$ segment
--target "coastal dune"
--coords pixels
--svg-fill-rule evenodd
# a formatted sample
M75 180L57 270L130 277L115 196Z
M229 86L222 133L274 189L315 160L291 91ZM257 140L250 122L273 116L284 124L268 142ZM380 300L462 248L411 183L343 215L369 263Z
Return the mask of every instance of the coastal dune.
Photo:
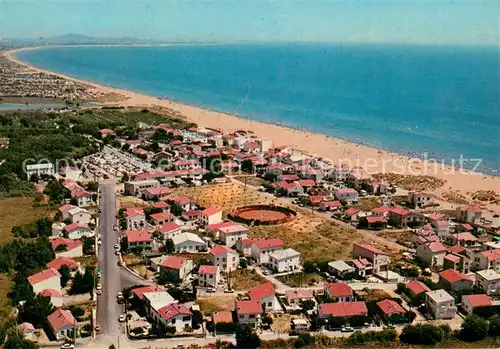
M493 176L454 167L447 166L378 149L337 139L323 135L273 124L255 121L236 116L191 106L168 100L158 98L77 79L37 68L18 60L13 54L16 50L5 52L5 57L13 62L24 66L35 71L58 76L70 80L79 82L105 93L112 93L122 95L124 99L118 102L109 102L103 103L110 106L148 107L165 108L199 125L220 130L226 133L238 130L245 130L253 132L256 136L273 141L275 146L287 145L299 150L334 161L336 163L345 163L353 167L362 167L368 174L381 173L393 173L418 176L426 175L435 177L444 181L443 186L430 190L439 196L448 192L458 190L461 195L470 200L473 193L482 190L489 190L500 194L500 177ZM500 207L498 203L483 204L489 209L499 212ZM35 48L26 48L21 50L37 49Z

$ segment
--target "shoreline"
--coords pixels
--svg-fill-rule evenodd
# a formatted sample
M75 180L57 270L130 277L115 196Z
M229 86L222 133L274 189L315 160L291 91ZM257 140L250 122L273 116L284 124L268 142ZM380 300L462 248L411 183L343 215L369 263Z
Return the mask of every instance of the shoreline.
M443 186L435 190L428 190L440 196L445 192L457 190L471 201L468 195L480 190L490 190L500 194L500 177L464 169L456 169L449 165L442 166L440 161L438 170L435 165L426 160L343 140L326 135L269 122L255 121L251 119L184 104L172 100L164 99L75 78L35 67L16 58L13 54L17 52L40 49L44 47L28 47L3 52L4 57L14 63L37 72L49 74L80 83L89 87L103 92L119 94L125 97L123 101L109 102L103 102L101 106L144 107L169 109L184 118L199 125L220 130L225 133L233 132L237 130L246 130L251 131L260 138L272 140L275 146L287 145L310 154L332 160L336 163L340 162L349 163L353 167L363 167L367 172L372 174L377 172L403 174L424 175L436 177L445 181ZM491 204L481 203L485 207L500 212L500 204Z

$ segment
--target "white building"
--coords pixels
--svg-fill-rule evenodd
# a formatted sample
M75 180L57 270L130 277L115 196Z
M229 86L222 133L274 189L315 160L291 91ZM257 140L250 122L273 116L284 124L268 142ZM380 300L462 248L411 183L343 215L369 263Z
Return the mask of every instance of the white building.
M158 310L157 314L159 314L157 320L165 326L171 326L176 328L176 333L182 333L188 325L190 328L192 325L192 314L190 310L186 306L182 304L172 303Z
M438 290L430 291L425 293L425 305L428 311L436 320L443 319L451 319L456 315L457 309L454 298L447 292L444 290L440 289Z
M212 264L218 266L222 272L226 273L237 269L239 264L239 254L225 247L219 245L215 245L209 252L209 258Z
M124 192L129 195L137 195L141 192L146 189L152 188L156 188L160 187L160 183L158 180L154 179L150 179L146 180L130 181L124 184Z
M238 240L243 240L248 238L248 228L241 224L236 224L228 226L219 228L218 233L219 231L219 239L224 242L227 246L231 247L235 245Z
M198 273L198 286L203 287L217 287L220 280L220 270L218 266L214 265L200 265Z
M463 295L462 298L462 307L464 310L466 314L471 315L473 314L476 308L480 308L489 307L493 305L491 298L488 295L484 294L472 294L470 295Z
M46 318L51 328L56 339L58 340L66 338L73 338L73 331L76 331L77 321L69 310L58 309L55 311Z
M417 250L417 257L427 266L439 268L443 266L444 262L444 258L447 252L446 247L439 242L435 241L430 243L418 245Z
M27 279L29 283L32 287L35 294L37 294L44 290L48 289L52 289L60 291L61 289L61 280L60 282L61 277L60 273L54 269L50 268L30 276Z
M270 253L283 249L283 241L280 239L263 239L253 242L251 246L251 253L252 257L256 262L258 264L268 264L268 257Z
M500 274L493 270L489 269L487 270L483 270L476 272L476 285L484 291L488 295L492 296L496 296L500 295Z
M55 289L45 289L38 294L42 296L49 298L51 303L54 307L58 308L63 306L63 297L60 291L59 291Z
M39 176L43 174L44 175L53 175L55 172L54 165L51 163L40 163L42 164L38 164L26 165L26 169L25 167L28 181L31 177L31 176L35 174Z
M276 251L269 254L268 258L269 258L268 264L270 268L279 273L283 272L292 271L300 269L300 256L301 256L300 252L290 248L286 248L288 249L280 250Z
M187 252L199 252L207 250L207 246L206 242L202 240L199 236L193 233L185 232L171 238L174 244L175 251L176 253Z
M144 228L146 224L146 219L144 211L142 208L127 208L124 213L124 215L126 222L127 226L127 230L139 230Z
M73 223L64 227L64 234L70 239L74 240L78 240L82 238L83 237L88 237L92 235L92 234L87 224Z
M334 191L335 198L341 201L343 200L347 202L348 203L357 202L358 200L358 193L355 189L351 188L335 188Z
M257 301L251 300L244 300L240 301L235 301L235 310L238 322L238 323L247 325L252 328L256 326L260 321L260 317L263 311L263 308L261 303Z
M222 222L222 210L219 209L214 207L209 207L201 212L200 221L200 223L204 225L205 226L215 224Z
M262 284L253 288L248 291L249 298L253 301L256 301L261 303L265 311L272 312L282 310L281 306L276 296L276 293L271 282L266 283Z
M91 220L91 214L85 209L79 207L75 207L75 208L69 210L67 213L72 223L81 224L89 224Z
M68 257L72 258L79 257L83 256L83 243L79 240L74 240L67 238L57 238L50 241L51 246L55 253L55 257Z

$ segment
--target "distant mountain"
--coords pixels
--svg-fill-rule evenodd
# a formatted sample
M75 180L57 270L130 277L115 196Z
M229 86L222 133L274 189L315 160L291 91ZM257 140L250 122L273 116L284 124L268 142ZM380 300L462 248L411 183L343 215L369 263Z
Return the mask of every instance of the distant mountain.
M94 37L78 34L67 34L65 35L50 37L45 37L25 39L19 39L15 38L5 39L2 43L14 46L35 46L58 45L123 45L146 44L161 44L168 43L164 41L140 39L127 37L117 38Z

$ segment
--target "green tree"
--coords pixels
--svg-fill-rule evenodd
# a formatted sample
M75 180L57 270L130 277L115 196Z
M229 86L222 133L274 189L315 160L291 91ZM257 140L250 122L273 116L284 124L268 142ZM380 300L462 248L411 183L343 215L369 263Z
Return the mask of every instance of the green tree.
M192 328L196 330L200 328L202 323L203 323L203 316L201 312L197 310L193 310L192 313Z
M243 258L242 257L239 261L239 267L243 269L246 269L248 265L248 264L247 260Z
M69 267L67 265L63 265L59 270L59 272L61 275L61 287L63 287L64 288L71 277L71 275Z
M40 295L36 295L36 296L32 293L19 309L18 317L19 323L28 322L32 324L37 328L41 328L47 324L47 316L53 312L54 308L51 302L49 297L44 297Z
M24 338L23 334L20 331L16 329L11 329L8 333L7 339L3 345L3 349L36 349L40 347L35 343Z
M250 329L249 325L242 324L244 325L238 325L236 329L236 342L238 348L258 348L260 345L260 339L258 335Z
M308 333L300 333L298 337L295 342L294 347L296 348L309 347L313 347L316 341L316 338Z
M243 172L252 173L254 172L254 167L252 162L250 159L246 159L241 162L241 169Z
M165 251L167 253L173 253L175 249L175 246L173 240L169 238L170 239L166 239L164 243Z
M489 336L496 337L500 337L500 315L496 315L492 317L491 317L489 321Z
M301 300L299 304L300 304L301 311L304 313L306 313L310 310L314 309L315 307L315 302L312 300Z
M86 267L84 275L79 272L75 275L71 289L71 294L83 294L92 291L94 286L94 276L92 267Z
M177 216L181 216L183 212L183 210L181 206L174 202L171 202L170 205L170 211L173 215Z
M405 326L400 336L400 339L403 343L421 345L434 345L442 341L445 337L445 333L441 327L428 324L420 325L422 324L418 324L414 326L410 325Z
M465 340L470 341L476 341L481 340L487 337L488 333L489 327L488 321L478 316L474 315L471 315L466 317L466 318L462 324L460 333L460 337Z

